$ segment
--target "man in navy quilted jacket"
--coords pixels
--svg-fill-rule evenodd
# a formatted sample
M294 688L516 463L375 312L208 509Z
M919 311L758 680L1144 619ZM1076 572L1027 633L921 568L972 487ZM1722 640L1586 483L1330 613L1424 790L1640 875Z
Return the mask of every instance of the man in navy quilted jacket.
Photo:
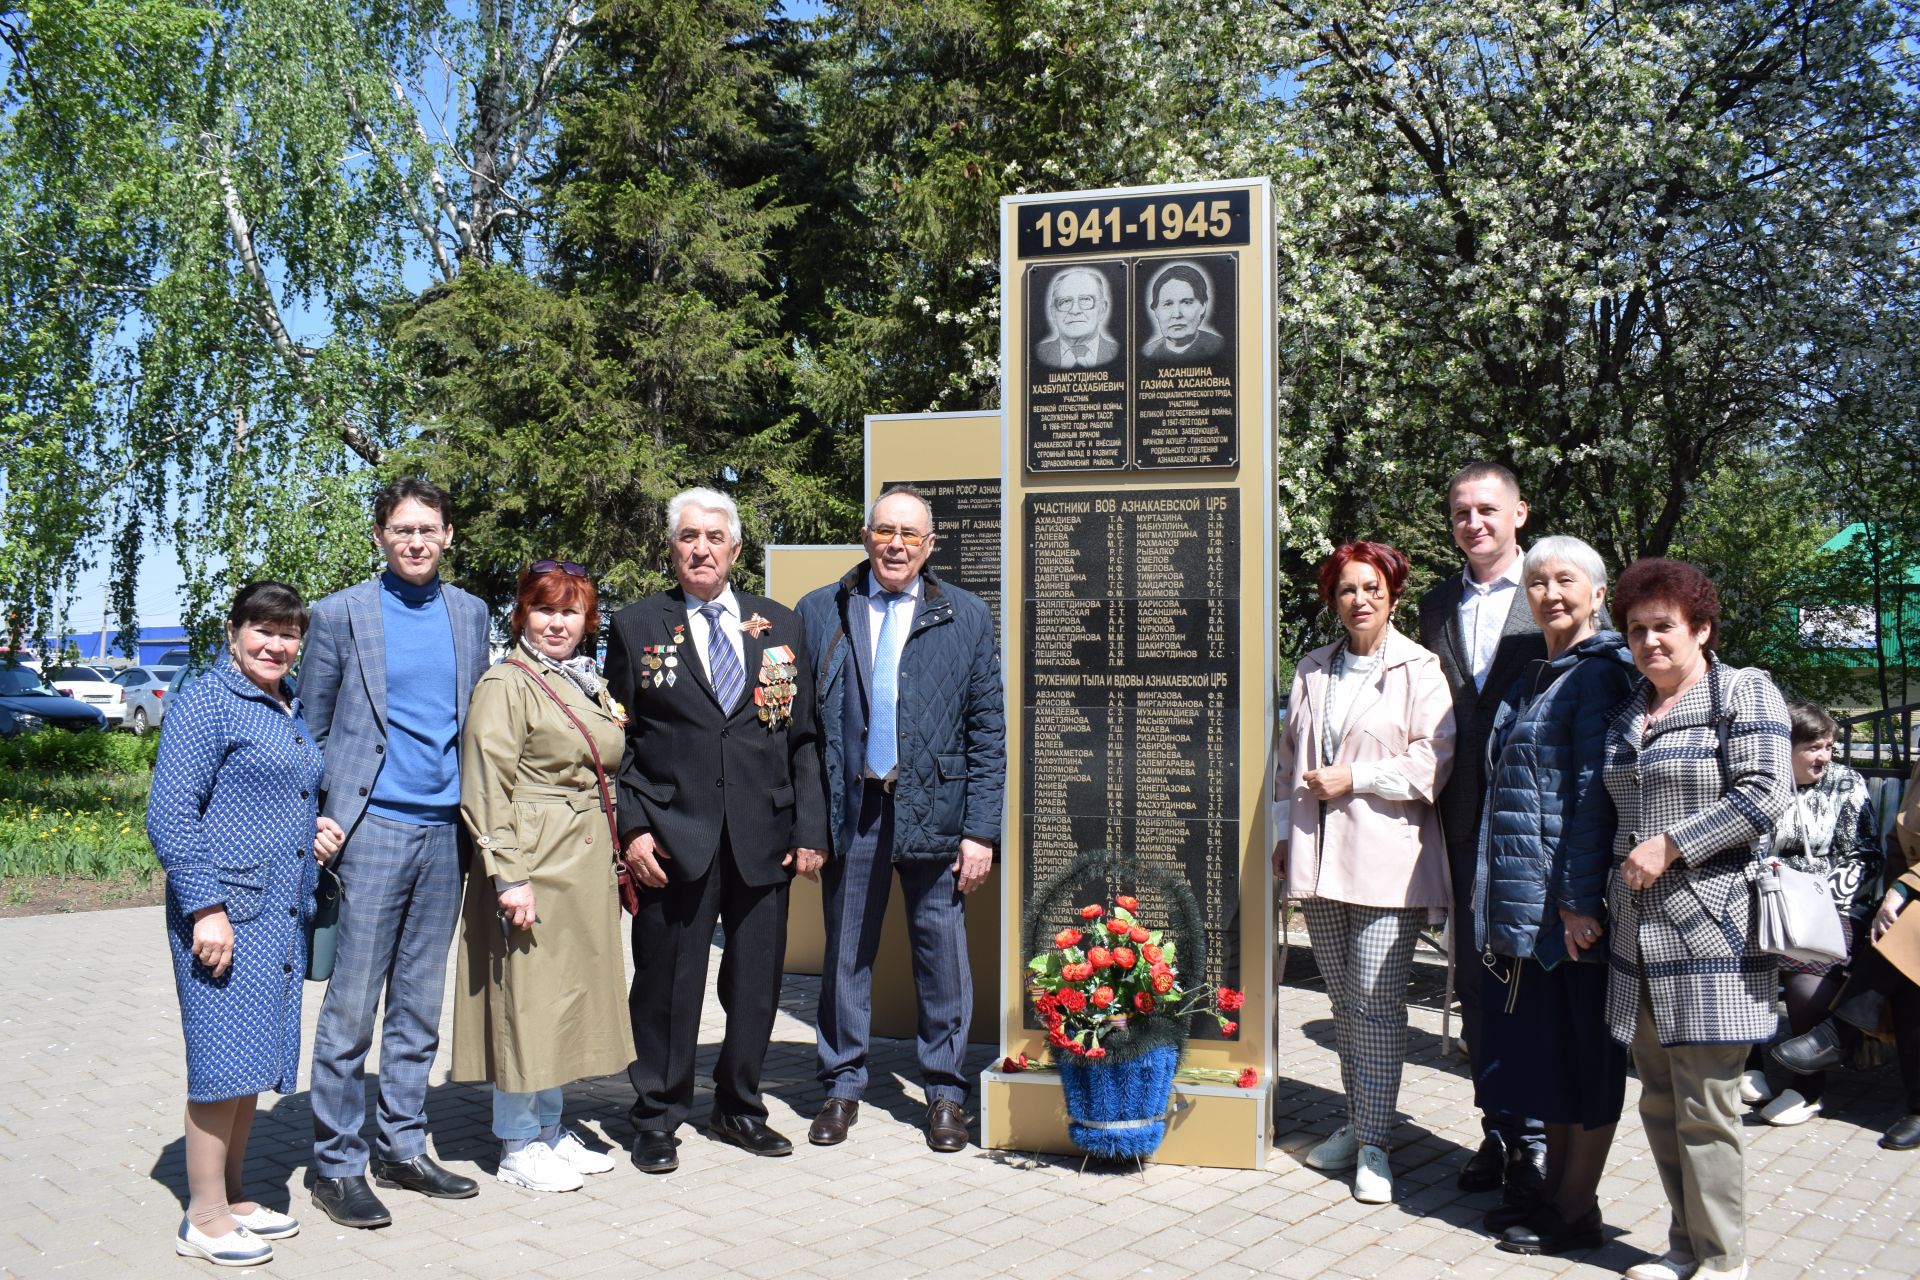
M826 947L817 1024L819 1073L829 1098L808 1133L816 1146L844 1142L866 1085L872 972L894 871L901 880L919 1008L917 1050L927 1096L926 1142L934 1151L957 1152L968 1143L964 1059L973 997L962 898L986 880L1000 838L1005 765L1003 681L991 612L978 596L940 580L925 567L935 540L932 508L916 490L902 485L880 495L860 532L869 558L837 582L806 595L798 608L813 657L833 849L822 871Z

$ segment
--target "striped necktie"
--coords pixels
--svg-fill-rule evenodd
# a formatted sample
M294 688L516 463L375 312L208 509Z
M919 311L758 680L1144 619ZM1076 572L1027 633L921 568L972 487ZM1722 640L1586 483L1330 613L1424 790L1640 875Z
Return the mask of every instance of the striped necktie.
M739 657L720 625L722 607L716 602L706 602L697 610L709 624L708 667L713 691L723 711L730 715L737 705L744 688L745 678Z

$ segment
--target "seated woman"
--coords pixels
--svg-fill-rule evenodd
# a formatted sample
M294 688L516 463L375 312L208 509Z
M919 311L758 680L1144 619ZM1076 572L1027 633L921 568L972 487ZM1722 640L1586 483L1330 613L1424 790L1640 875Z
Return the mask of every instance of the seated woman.
M1596 1192L1624 1100L1626 1053L1607 1033L1603 893L1611 862L1616 814L1601 777L1608 720L1633 687L1633 660L1621 635L1598 627L1607 581L1601 556L1577 537L1549 537L1532 545L1522 565L1521 582L1547 645L1547 658L1533 663L1503 696L1489 740L1485 811L1474 897L1473 941L1481 957L1482 1050L1474 1063L1476 1104L1483 1110L1542 1117L1546 1125L1547 1153L1544 1194L1538 1207L1502 1205L1485 1217L1503 1252L1556 1254L1601 1244L1601 1217Z
M1338 546L1319 568L1320 598L1334 609L1346 633L1339 642L1310 652L1298 665L1276 762L1276 843L1272 865L1286 899L1301 903L1319 970L1328 982L1348 1120L1305 1158L1310 1167L1328 1170L1356 1168L1353 1196L1362 1203L1387 1203L1393 1190L1386 1156L1406 1050L1406 1000L1413 950L1422 924L1442 916L1450 898L1445 849L1433 801L1450 768L1455 736L1451 699L1437 656L1393 629L1390 620L1410 572L1406 557L1390 546L1363 540Z
M1864 778L1849 766L1832 762L1836 723L1824 708L1810 702L1789 703L1795 789L1793 803L1774 829L1771 850L1790 866L1824 879L1847 926L1849 940L1864 940L1876 903L1883 859L1878 845L1875 815ZM1782 957L1780 964L1791 1034L1804 1034L1828 1015L1846 977L1846 962L1813 963ZM1760 1110L1761 1116L1775 1126L1799 1125L1820 1112L1825 1073L1792 1074L1786 1087ZM1749 1059L1743 1097L1769 1094L1757 1049Z
M611 1172L616 1161L588 1147L561 1123L566 1082L621 1072L631 1059L610 796L624 744L624 713L611 699L582 643L598 631L597 592L583 569L568 562L542 561L521 574L510 624L514 648L476 684L461 738L461 813L478 855L468 882L456 979L452 1079L493 1082L493 1130L504 1146L496 1176L504 1183L546 1193L579 1190L583 1173Z
M175 1253L225 1266L251 1266L273 1258L272 1241L296 1235L299 1222L244 1197L242 1165L260 1091L297 1089L307 944L305 926L314 908L315 861L330 858L344 841L339 825L316 814L322 759L286 681L306 631L309 614L299 594L285 584L258 581L239 590L229 611L226 646L205 678L195 681L165 716L145 823L157 857L166 872L166 923L188 1060L185 1147L189 1201L175 1240Z

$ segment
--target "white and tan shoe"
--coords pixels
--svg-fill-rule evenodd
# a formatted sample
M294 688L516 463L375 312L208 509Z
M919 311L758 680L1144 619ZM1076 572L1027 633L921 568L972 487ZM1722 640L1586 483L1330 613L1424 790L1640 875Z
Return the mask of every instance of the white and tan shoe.
M1625 1280L1690 1280L1699 1269L1697 1261L1690 1253L1670 1249L1664 1256L1648 1259L1627 1268L1624 1273Z
M1742 1103L1748 1106L1755 1106L1765 1103L1773 1098L1774 1094L1764 1072L1757 1068L1746 1070L1741 1076L1739 1082L1739 1096Z

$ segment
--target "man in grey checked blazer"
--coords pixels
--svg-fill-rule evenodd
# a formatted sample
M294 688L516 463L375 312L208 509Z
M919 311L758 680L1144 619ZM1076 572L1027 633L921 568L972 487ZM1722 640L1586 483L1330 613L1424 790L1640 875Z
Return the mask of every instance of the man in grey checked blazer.
M1453 888L1453 936L1456 947L1470 923L1484 794L1485 747L1502 697L1529 662L1546 657L1545 644L1518 578L1522 558L1516 535L1529 514L1513 473L1496 463L1474 462L1457 472L1448 487L1448 516L1454 540L1468 560L1464 570L1429 589L1418 601L1421 643L1438 656L1453 696L1458 739L1453 769L1438 801ZM1482 1115L1483 1143L1459 1176L1458 1185L1468 1191L1492 1190L1506 1183L1508 1200L1524 1204L1544 1188L1545 1134L1543 1122L1502 1112ZM1480 1059L1481 1012L1478 981L1459 982L1457 990L1469 1060Z
M458 739L470 693L488 664L488 616L482 601L439 580L437 566L453 535L445 494L427 481L403 478L386 486L376 499L373 536L388 560L385 573L323 599L313 607L299 684L309 725L325 756L320 807L348 836L334 863L343 885L335 968L316 1025L313 1054L314 1202L342 1226L385 1226L392 1218L367 1183L368 1145L359 1133L367 1111L363 1079L378 1003L385 994L379 1085L379 1148L372 1168L377 1182L439 1197L462 1198L477 1194L477 1183L441 1168L425 1153L426 1078L437 1049L447 956L459 910L463 866L458 839Z

